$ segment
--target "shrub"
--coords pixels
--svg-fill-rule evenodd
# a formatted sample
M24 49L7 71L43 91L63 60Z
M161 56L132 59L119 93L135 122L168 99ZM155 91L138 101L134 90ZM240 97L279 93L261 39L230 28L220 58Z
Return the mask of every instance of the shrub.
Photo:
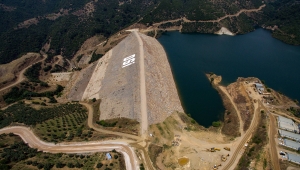
M221 126L221 122L219 121L215 122L213 122L212 125L214 127L220 127Z
M96 167L99 168L100 168L104 165L102 163L98 163Z

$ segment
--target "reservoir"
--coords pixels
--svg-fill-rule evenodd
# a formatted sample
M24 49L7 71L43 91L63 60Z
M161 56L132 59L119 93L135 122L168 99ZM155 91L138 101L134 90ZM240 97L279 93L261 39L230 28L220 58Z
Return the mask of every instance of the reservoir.
M239 77L256 77L264 81L269 87L281 92L291 98L300 101L300 47L286 44L272 37L269 31L262 29L257 29L256 31L243 35L232 36L207 34L184 34L177 32L165 32L158 40L163 46L167 54L175 80L182 104L186 113L191 114L194 119L200 124L206 127L210 126L213 121L217 121L223 118L224 109L221 98L216 90L210 85L209 80L205 77L204 73L212 72L223 77L222 84L227 85L234 81Z

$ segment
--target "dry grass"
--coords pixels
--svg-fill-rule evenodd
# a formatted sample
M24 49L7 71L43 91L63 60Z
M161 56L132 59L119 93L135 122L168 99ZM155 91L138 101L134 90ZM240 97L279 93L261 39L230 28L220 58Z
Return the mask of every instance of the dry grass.
M7 64L0 65L0 78L1 76L0 83L0 88L5 86L13 82L17 78L17 74L23 69L37 61L39 58L40 54L36 53L29 53L25 55L24 55L20 58L13 61Z
M100 109L101 100L98 100L94 102L90 102L93 108L93 120L94 126L103 128L104 129L114 131L121 132L129 134L138 135L139 129L139 122L138 122L135 120L124 118L117 118L113 119L105 120L106 123L111 124L116 124L112 127L103 127L96 123L99 119L101 113L99 107Z
M234 137L240 136L239 127L240 122L239 121L237 113L232 104L226 95L220 90L218 90L219 93L222 99L224 107L226 108L226 110L224 114L224 118L223 123L222 130L221 130L223 134Z
M158 169L157 165L156 164L156 160L159 154L162 153L163 149L163 147L153 144L150 144L148 149L148 153L151 160L155 168Z

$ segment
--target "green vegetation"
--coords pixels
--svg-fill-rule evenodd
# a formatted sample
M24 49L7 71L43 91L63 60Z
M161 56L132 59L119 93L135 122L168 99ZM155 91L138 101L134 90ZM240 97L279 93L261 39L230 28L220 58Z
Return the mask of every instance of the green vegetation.
M108 0L92 1L95 10L89 14L82 13L74 16L74 12L84 8L85 4L92 0L85 0L79 1L73 0L45 1L33 1L1 0L2 4L12 7L11 11L0 10L1 17L0 22L1 26L0 31L0 64L7 63L21 56L22 53L31 52L39 52L43 45L51 40L51 46L48 55L63 54L64 57L71 59L85 40L95 35L101 35L106 38L135 22L140 21L140 23L148 25L158 22L185 17L190 20L199 21L215 20L227 14L234 14L243 9L252 9L257 8L264 3L260 0L240 0L238 4L231 0L214 1L194 0L140 0L124 1L121 6L117 0L107 1ZM295 0L283 0L281 1L263 1L267 5L261 12L248 15L243 13L237 17L233 17L225 19L220 22L195 23L183 23L180 21L173 23L166 23L160 26L163 28L182 25L182 32L191 32L212 33L223 26L228 28L233 32L242 33L246 33L253 30L255 26L272 27L276 25L280 29L276 29L273 33L273 36L287 43L300 45L300 34L299 30L300 22L300 12L299 8L300 4ZM38 23L31 25L26 28L16 29L21 22L39 16ZM49 20L45 16L52 13L59 13L61 8L69 10L68 15L61 16L54 20ZM91 62L96 61L99 57L94 58ZM78 56L78 62L82 56Z
M300 109L299 108L291 107L286 110L290 112L297 117L300 117Z
M39 72L41 69L41 62L38 63L33 65L32 67L28 68L24 74L28 79L29 81L34 82L40 82L39 78L40 74Z
M91 58L89 62L89 64L94 62L95 61L96 61L102 57L104 55L102 54L98 54L94 53L97 51L94 51Z
M51 142L55 142L55 143L63 141L70 141L74 139L74 138L78 140L87 140L92 137L93 133L93 130L85 127L86 122L87 118L87 113L83 111L79 112L76 110L72 110L75 112L53 118L36 125L35 130L38 135L42 137L43 140Z
M52 73L59 72L63 72L67 70L63 67L59 65L55 64L54 67L55 68L52 68L50 72Z
M103 120L99 120L101 121L97 121L96 123L104 127L112 127L116 126L117 122L117 121L110 123Z
M82 58L84 55L82 54L78 56L77 57L76 61L79 62Z
M102 35L107 38L132 23L136 21L154 7L153 3L146 0L134 0L130 2L125 1L123 5L119 5L119 1L106 1L108 0L93 1L92 4L94 5L95 11L90 14L74 15L72 13L84 8L85 4L92 1L90 0L84 0L80 1L74 0L45 1L22 1L22 2L15 0L10 1L6 0L2 0L1 3L16 8L12 11L8 12L0 9L1 18L0 21L1 26L0 31L0 37L2 41L0 41L0 63L7 63L19 57L21 53L28 52L39 52L43 45L51 39L51 54L62 54L70 60L85 40L97 34ZM49 20L44 17L45 15L53 13L59 13L60 9L68 9L70 14L58 18L55 20ZM40 16L36 25L34 24L27 28L15 29L20 22Z
M215 121L217 122L213 122L212 125L214 127L220 127L222 123L220 122L222 121Z
M150 144L149 147L149 156L152 162L156 162L156 160L159 154L162 153L162 152L164 148L160 146L154 144ZM153 164L156 169L159 169L156 164L157 163ZM141 169L144 168L143 164L140 165Z
M267 144L268 140L268 138L266 126L266 114L264 113L263 112L260 116L260 121L259 119L258 125L259 125L254 134L245 151L238 164L237 170L238 169L244 169L248 167L249 167L250 162L255 159L259 159L256 161L259 161L260 157L261 152L262 154L262 148ZM263 160L264 162L266 161L264 160Z
M23 123L27 125L35 125L39 123L41 123L47 120L55 118L61 116L67 116L71 114L86 114L86 110L82 107L82 105L76 103L74 104L66 104L58 106L43 108L37 110L21 102L18 103L8 107L7 109L3 110L0 111L0 128L2 128L9 125L14 122Z
M298 45L300 44L300 34L299 30L300 22L300 4L295 0L284 0L280 1L270 1L267 5L263 10L263 14L257 14L257 19L258 17L260 21L260 25L266 26L272 26L272 27L276 25L278 26L279 30L275 30L272 35L276 38L280 39L286 43Z
M106 168L120 170L125 169L123 157L120 153L114 152L113 151L109 152L112 156L112 160L106 160L105 153L85 154L67 154L59 153L57 154L45 153L29 147L21 139L21 138L12 134L9 135L3 134L0 137L0 153L1 151L0 160L0 164L1 170L12 169L29 169L36 168L40 169L49 170L53 168L62 168L66 167L70 168L89 169L94 169L94 165L103 170Z
M9 104L16 102L23 99L29 99L32 97L47 97L50 99L50 103L55 103L57 102L55 98L53 97L56 95L60 95L64 88L63 86L57 85L57 87L55 91L49 91L41 93L37 93L32 91L30 91L24 88L13 87L10 92L4 95L3 98L6 103Z

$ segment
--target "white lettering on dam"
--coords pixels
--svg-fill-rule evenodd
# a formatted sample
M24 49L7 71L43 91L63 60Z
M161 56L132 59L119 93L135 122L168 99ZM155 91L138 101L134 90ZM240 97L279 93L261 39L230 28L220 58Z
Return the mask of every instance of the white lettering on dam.
M123 64L122 68L129 66L135 63L135 54L131 55L123 59Z

